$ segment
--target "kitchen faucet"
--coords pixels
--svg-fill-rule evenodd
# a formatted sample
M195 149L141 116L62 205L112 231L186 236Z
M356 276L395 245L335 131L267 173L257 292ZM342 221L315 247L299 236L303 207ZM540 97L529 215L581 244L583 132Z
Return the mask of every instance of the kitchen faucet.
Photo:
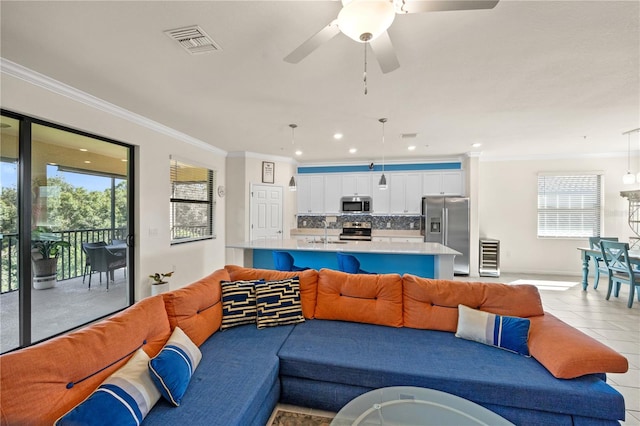
M326 220L323 220L322 223L324 227L324 242L327 243L328 241L328 224Z

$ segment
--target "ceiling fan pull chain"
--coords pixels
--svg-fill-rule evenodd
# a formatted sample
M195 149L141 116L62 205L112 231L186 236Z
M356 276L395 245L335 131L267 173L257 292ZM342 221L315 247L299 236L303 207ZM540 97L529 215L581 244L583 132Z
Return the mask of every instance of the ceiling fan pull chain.
M364 86L364 92L365 96L368 92L367 87L367 42L363 43L364 47L364 74L363 78Z

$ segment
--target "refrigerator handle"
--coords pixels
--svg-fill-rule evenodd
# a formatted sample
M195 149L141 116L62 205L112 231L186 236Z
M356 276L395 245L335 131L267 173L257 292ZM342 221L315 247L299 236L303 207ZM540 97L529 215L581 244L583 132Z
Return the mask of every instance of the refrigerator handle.
M443 223L442 226L443 226L442 233L442 244L446 246L448 242L448 209L443 207L442 212Z

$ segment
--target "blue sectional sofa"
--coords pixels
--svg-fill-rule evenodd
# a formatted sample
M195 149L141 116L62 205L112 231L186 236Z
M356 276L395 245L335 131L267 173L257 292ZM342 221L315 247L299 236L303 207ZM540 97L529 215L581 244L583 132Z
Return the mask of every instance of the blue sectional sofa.
M543 312L537 289L532 286L509 286L422 279L417 277L390 275L353 275L327 270L290 273L229 266L193 284L159 296L148 298L107 320L50 341L0 356L1 425L50 424L85 399L109 376L123 366L140 346L151 357L158 353L174 328L180 327L200 349L202 356L178 408L160 398L142 424L264 425L278 402L336 411L352 399L372 389L390 386L420 386L448 392L478 403L518 425L612 425L625 418L624 398L605 382L607 372L626 372L627 360L618 353ZM298 276L304 322L258 329L254 324L242 325L220 331L223 314L221 280L281 279ZM454 336L458 303L504 315L516 315L530 319L530 358Z

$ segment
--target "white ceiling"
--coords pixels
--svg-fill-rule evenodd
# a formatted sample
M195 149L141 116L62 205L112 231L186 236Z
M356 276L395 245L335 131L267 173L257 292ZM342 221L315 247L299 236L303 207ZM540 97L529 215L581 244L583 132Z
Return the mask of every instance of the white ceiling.
M286 63L282 58L336 17L342 3L335 1L0 1L2 57L227 151L247 151L294 158L290 124L296 122L295 143L304 153L298 162L380 161L383 151L379 118L387 117L385 159L418 159L455 156L478 151L484 158L499 158L626 154L628 140L622 133L640 126L640 1L529 1L503 0L492 10L427 13L397 16L389 31L401 68L382 75L373 55L369 53L368 94L363 93L363 46L340 33L297 65ZM191 56L162 31L195 24L201 26L223 50ZM402 133L418 133L415 139L402 139ZM345 134L340 142L331 137L336 131ZM412 153L407 150L409 143L418 146ZM355 155L347 152L352 146L359 150ZM479 141L481 148L470 147Z

